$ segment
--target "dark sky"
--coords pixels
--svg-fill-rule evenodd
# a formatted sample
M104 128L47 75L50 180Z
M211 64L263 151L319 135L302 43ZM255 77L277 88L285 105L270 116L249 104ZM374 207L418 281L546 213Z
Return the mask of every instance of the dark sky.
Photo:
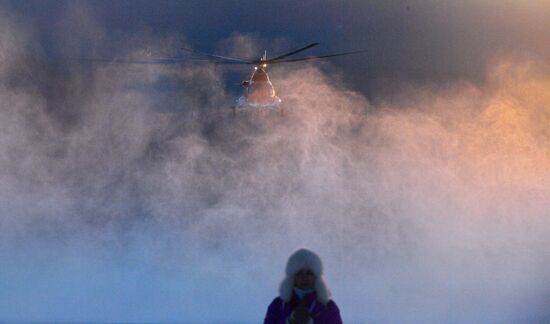
M270 54L320 40L321 45L307 54L322 54L348 50L367 49L366 54L331 60L344 75L352 87L374 98L389 91L402 82L438 83L460 79L480 81L488 64L500 56L510 56L548 60L550 56L550 22L550 3L546 1L530 1L518 3L511 1L294 1L207 1L11 1L2 5L17 12L40 31L42 47L49 53L64 57L67 49L57 46L60 22L70 20L76 10L85 10L105 34L104 38L92 40L76 33L72 34L82 49L80 56L92 52L102 56L114 55L112 47L107 53L98 50L106 38L117 42L130 33L143 33L160 37L176 35L189 46L204 51L225 52L237 45L231 43L232 35L246 35L258 42L257 49L267 49ZM120 46L114 51L124 51Z

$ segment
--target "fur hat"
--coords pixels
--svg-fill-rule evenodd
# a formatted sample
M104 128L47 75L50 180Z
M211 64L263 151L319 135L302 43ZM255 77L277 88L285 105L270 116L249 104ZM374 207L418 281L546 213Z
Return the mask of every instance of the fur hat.
M295 274L304 268L309 268L315 275L316 279L314 288L317 295L317 300L326 305L330 299L330 293L323 279L323 266L320 257L312 251L305 249L299 249L292 254L289 258L286 266L285 277L281 283L279 291L280 297L284 302L288 302L291 300L294 286L294 278Z

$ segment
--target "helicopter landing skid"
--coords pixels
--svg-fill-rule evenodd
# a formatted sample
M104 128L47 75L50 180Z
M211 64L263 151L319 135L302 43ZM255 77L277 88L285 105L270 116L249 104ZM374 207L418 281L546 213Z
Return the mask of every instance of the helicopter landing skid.
M280 113L282 112L281 105L281 100L277 95L272 102L263 103L253 102L248 101L245 96L241 96L236 102L236 104L234 108L234 112L254 110L259 111L264 110L268 110L275 111Z

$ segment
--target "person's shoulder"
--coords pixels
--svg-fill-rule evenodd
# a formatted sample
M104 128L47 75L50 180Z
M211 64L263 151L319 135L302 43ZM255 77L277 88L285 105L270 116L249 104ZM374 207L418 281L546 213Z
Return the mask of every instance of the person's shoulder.
M339 310L338 306L337 305L334 301L335 300L330 299L328 303L326 305L327 308L336 309L334 310Z
M271 303L270 302L270 306L274 306L281 305L284 303L282 299L279 297L275 297Z
M342 324L342 321L340 315L340 311L338 307L334 301L330 299L326 306L324 314L325 316L323 319L323 323Z

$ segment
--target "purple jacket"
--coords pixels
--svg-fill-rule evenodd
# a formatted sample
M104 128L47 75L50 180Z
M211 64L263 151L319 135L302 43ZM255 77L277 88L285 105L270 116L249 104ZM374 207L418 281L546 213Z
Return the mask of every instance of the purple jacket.
M316 298L316 294L314 292L304 296L305 304L315 324L342 324L339 310L335 302L331 300L325 305L321 304ZM295 294L293 294L292 300L286 303L279 297L275 298L269 306L265 317L264 324L285 324L287 319L295 308L300 302L299 297Z

